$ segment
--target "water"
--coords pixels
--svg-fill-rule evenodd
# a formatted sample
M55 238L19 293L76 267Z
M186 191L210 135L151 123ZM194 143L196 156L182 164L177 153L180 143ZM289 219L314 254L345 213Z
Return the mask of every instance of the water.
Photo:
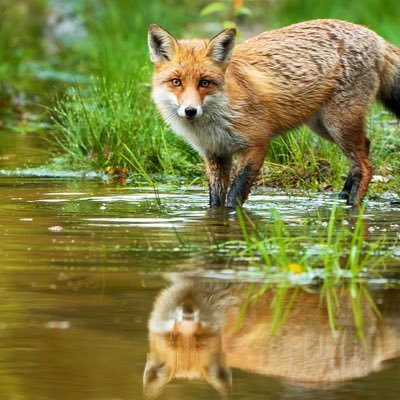
M188 274L191 292L227 290L226 294L244 302L250 283L238 284L238 276L249 267L246 259L234 256L220 244L243 237L235 213L210 212L206 205L208 200L205 188L136 187L105 182L98 178L82 178L80 174L60 178L41 168L48 158L41 137L34 133L21 134L0 132L0 267L0 400L141 399L143 389L142 378L149 346L147 324L156 299L170 284L179 291L182 274ZM249 336L229 333L229 324L223 325L218 332L227 345L237 339L236 350L224 349L227 362L233 369L233 399L376 399L397 399L400 391L400 364L397 358L400 350L400 305L397 287L399 256L393 255L389 261L387 274L383 273L381 281L364 283L381 311L382 317L378 318L365 301L360 305L364 318L367 347L359 346L349 297L341 299L340 321L344 335L332 336L326 312L318 308L319 287L302 288L294 301L293 312L282 328L280 342L272 346L267 334L272 319L270 291L245 314L243 329ZM328 195L290 195L260 189L255 192L245 209L260 224L270 221L271 206L278 209L284 220L300 234L311 232L332 207L333 201ZM366 212L366 229L371 239L387 235L389 245L394 245L399 233L400 207L384 199L369 202ZM176 379L166 386L161 399L219 399L218 392L205 382ZM223 319L235 321L235 309L224 304L222 314L212 323L215 328ZM302 370L309 371L308 383L295 379ZM337 371L342 371L342 382L330 382ZM228 287L222 283L232 278L236 283ZM215 301L207 305L207 310L214 309ZM185 329L194 328L189 319Z

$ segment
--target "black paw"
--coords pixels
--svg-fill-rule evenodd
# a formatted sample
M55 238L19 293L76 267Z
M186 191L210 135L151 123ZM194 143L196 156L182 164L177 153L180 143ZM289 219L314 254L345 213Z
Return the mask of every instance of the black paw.
M338 199L343 200L347 200L345 201L349 202L351 196L350 195L347 191L342 190L340 191L336 194L335 195Z

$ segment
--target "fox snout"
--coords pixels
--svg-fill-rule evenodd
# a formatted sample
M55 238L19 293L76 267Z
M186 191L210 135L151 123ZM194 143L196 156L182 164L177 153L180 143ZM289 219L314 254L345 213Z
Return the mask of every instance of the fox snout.
M191 303L185 303L176 307L174 315L175 325L174 329L179 331L180 333L185 334L191 335L195 333L198 329L200 325L200 310Z
M181 117L189 119L193 119L199 117L203 114L203 108L200 106L184 105L180 105L178 108L178 115Z
M191 303L184 303L181 305L176 307L174 315L176 323L177 322L188 321L197 323L200 319L200 310L195 306Z

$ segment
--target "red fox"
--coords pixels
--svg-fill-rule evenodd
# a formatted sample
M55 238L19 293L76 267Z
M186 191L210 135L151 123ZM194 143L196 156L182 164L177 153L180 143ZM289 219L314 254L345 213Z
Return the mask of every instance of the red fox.
M351 204L359 204L366 194L372 175L372 167L369 158L370 141L366 136L366 119L369 107L376 99L400 119L400 50L367 28L343 21L326 19L310 21L263 33L235 46L235 29L226 29L210 40L177 40L159 25L149 25L148 36L150 57L155 66L152 97L167 124L179 135L185 138L204 157L209 185L210 207L241 205L246 200L262 166L270 139L302 124L307 124L315 133L337 144L350 162L350 171L339 196ZM236 172L229 189L232 157L235 153L238 158Z
M190 277L175 279L173 284L162 291L156 300L149 321L150 351L147 358L143 381L145 396L156 398L173 378L203 379L224 396L230 394L232 385L231 367L250 372L283 378L296 385L320 389L329 388L342 382L362 377L384 368L387 360L400 356L400 314L398 290L386 290L371 292L379 307L380 316L374 311L372 303L363 296L360 301L360 311L363 316L363 340L358 339L350 292L344 288L338 288L336 318L339 330L334 334L330 328L326 303L322 301L319 293L310 293L300 288L288 290L285 305L292 304L287 318L277 335L271 337L273 314L272 304L275 294L270 290L260 296L255 302L249 301L245 312L240 311L242 305L249 297L249 285L235 285L219 282L201 281Z

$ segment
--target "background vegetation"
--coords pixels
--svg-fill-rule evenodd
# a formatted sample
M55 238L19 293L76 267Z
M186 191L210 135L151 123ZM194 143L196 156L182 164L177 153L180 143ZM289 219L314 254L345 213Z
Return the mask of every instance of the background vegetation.
M3 0L0 6L0 74L0 125L17 128L26 118L26 110L35 106L42 118L48 121L61 148L61 162L75 169L93 169L110 173L128 173L136 179L157 180L191 180L202 175L203 163L190 147L166 128L157 114L150 97L150 86L152 70L147 54L146 31L149 23L156 22L166 27L177 36L212 35L225 25L237 24L242 39L262 31L313 18L339 18L367 25L395 44L400 45L400 10L397 0L341 0L318 2L311 0L225 0L216 2L196 0L148 0L144 2L137 0L89 0L84 2L79 0ZM268 156L261 181L270 186L299 187L323 190L340 187L348 165L335 146L323 141L302 128L274 142ZM376 107L370 121L370 135L372 139L372 156L376 174L383 176L385 183L374 186L376 190L386 189L398 184L394 178L400 166L398 154L400 129L391 117Z

